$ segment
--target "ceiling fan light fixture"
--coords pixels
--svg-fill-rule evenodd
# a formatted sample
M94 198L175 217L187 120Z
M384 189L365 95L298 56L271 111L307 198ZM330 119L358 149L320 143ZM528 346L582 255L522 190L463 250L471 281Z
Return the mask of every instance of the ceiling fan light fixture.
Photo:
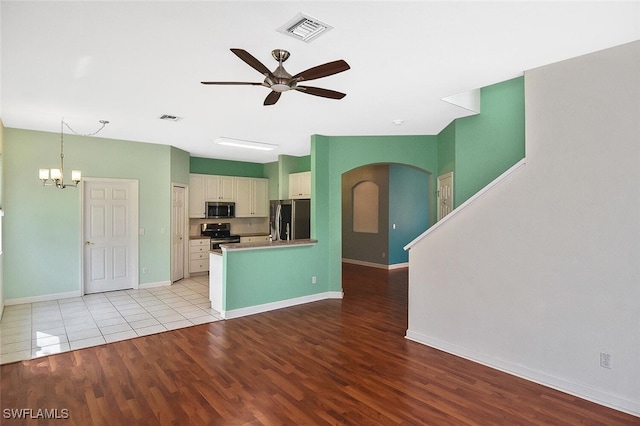
M274 91L279 92L283 92L287 91L291 89L291 86L290 86L286 84L273 84L270 88Z
M288 35L297 39L308 43L323 34L334 28L316 19L301 13L299 14L276 30L279 32Z
M231 138L224 137L220 137L216 139L215 138L214 143L220 145L236 147L258 150L268 151L277 148L277 145L270 144Z

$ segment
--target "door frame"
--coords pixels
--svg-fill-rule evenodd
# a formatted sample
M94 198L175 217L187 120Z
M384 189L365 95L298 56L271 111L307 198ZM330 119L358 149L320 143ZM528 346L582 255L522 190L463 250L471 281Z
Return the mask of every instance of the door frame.
M445 173L441 175L436 178L436 189L437 193L436 202L436 222L442 220L445 216L440 217L441 205L440 188L441 184L440 181L450 177L451 179L451 200L453 204L454 188L454 178L453 176L454 174L452 170L451 172ZM451 211L455 210L454 209L454 204L451 205Z
M183 228L184 238L185 236L183 247L183 279L190 277L189 269L189 185L181 183L172 182L171 187L171 192L172 202L171 211L173 215L173 191L175 187L182 187L185 191L185 201L183 207L183 215L184 219ZM171 284L173 284L173 268L172 270L173 262L173 245L171 241L170 246L170 258L171 260L170 277ZM171 238L173 235L173 228L170 231ZM173 218L171 218L171 226L173 226Z
M134 216L132 227L134 232L133 245L131 248L136 255L135 257L133 289L138 289L140 280L139 273L139 264L140 260L139 245L139 180L135 179L106 178L88 177L82 176L82 183L89 181L92 182L108 182L127 183L132 184L135 192L135 206L133 206ZM80 211L81 223L80 242L80 290L81 296L85 296L85 276L84 272L85 268L84 241L86 241L85 236L85 207L84 186L82 184L80 194Z

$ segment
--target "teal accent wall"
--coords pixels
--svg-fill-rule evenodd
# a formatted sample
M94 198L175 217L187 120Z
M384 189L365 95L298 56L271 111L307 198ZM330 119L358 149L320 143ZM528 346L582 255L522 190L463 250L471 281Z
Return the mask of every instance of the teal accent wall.
M263 164L247 162L206 158L196 157L190 157L190 166L189 164L190 173L215 175L234 176L261 178L265 177Z
M82 226L81 221L81 188L68 188L63 190L43 186L37 177L38 169L56 167L59 163L60 147L59 134L6 128L4 134L5 176L10 185L5 186L4 269L4 300L79 291L81 287ZM167 146L91 137L65 135L65 168L69 170L76 168L81 170L84 177L125 178L139 180L139 226L145 229L145 235L139 236L139 266L148 268L149 272L138 277L141 284L170 281L170 232L160 232L170 229L171 197L171 147Z
M486 87L481 89L481 114L455 120L455 159L454 190L455 206L457 207L476 193L525 156L524 76Z
M410 167L393 164L389 166L389 214L388 233L389 237L388 250L388 265L394 265L408 262L408 254L403 247L429 228L429 211L431 199L429 181L430 175L420 170ZM396 223L396 229L392 228Z

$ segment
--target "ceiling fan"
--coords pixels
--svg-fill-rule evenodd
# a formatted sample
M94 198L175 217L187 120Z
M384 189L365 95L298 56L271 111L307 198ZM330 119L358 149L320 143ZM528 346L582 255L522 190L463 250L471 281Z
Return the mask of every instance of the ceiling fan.
M347 94L331 90L315 87L298 85L299 82L321 78L342 72L351 68L344 60L339 60L312 67L293 76L286 71L282 64L289 58L290 54L288 51L281 49L272 50L272 56L279 64L277 68L272 72L258 60L249 53L243 49L231 48L230 50L247 64L265 76L265 80L261 83L257 82L200 82L206 85L252 85L268 87L272 90L267 96L264 101L264 105L274 105L279 99L282 93L286 91L293 90L312 95L333 99L341 99Z

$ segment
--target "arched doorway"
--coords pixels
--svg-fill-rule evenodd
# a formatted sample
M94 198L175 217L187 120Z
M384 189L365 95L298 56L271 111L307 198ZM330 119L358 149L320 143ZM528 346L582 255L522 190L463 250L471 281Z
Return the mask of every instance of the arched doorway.
M431 197L430 182L430 174L420 169L401 164L383 163L357 167L342 174L342 260L345 262L386 269L392 269L408 266L408 256L403 247L427 229L431 223L430 212Z

